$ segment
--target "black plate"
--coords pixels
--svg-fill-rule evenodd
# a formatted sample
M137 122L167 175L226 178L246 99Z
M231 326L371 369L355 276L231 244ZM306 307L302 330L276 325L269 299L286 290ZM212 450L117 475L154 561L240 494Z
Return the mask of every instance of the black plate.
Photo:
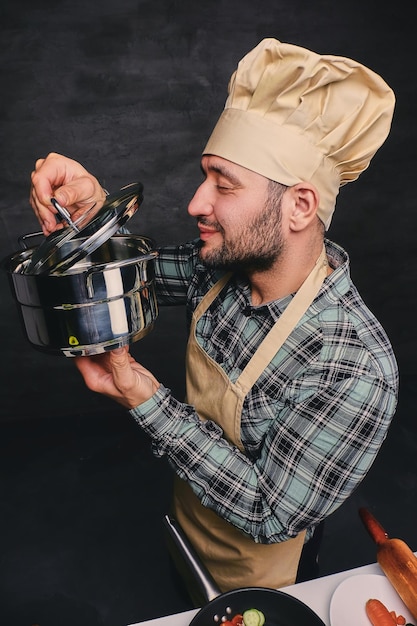
M259 587L249 587L231 591L220 595L199 610L190 623L190 626L216 626L214 615L221 616L226 615L226 608L230 606L231 612L230 617L247 609L254 608L262 611L265 616L265 626L325 626L324 622L306 605L299 600L283 592L272 589Z

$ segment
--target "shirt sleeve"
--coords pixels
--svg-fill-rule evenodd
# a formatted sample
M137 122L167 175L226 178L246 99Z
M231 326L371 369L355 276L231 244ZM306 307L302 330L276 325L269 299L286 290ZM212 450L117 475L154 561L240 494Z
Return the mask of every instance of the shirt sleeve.
M195 269L198 262L198 239L178 246L165 246L158 249L158 256L155 260L155 291L159 305L167 305L186 304L187 300L187 296Z
M166 455L171 465L178 475L189 483L202 503L260 543L270 543L282 541L294 536L304 529L310 530L326 516L340 506L362 480L375 458L385 437L396 403L396 391L376 376L364 374L336 381L318 384L318 391L312 392L313 386L317 389L317 380L307 377L296 389L288 390L288 397L268 431L258 457L250 458L226 441L219 426L210 421L201 422L192 406L179 402L172 397L170 390L162 386L152 398L131 412L136 421L151 436L154 453L158 456Z
M346 500L362 481L375 459L385 438L396 406L397 398L395 389L382 379L365 370L362 375L348 376L340 380L319 381L314 375L306 377L298 387L296 395L291 383L287 401L280 415L268 432L260 456L256 463L259 490L275 515L269 519L265 518L265 538L270 540L279 530L279 522L283 523L290 537L296 531L313 526L332 513ZM312 384L317 385L312 392Z

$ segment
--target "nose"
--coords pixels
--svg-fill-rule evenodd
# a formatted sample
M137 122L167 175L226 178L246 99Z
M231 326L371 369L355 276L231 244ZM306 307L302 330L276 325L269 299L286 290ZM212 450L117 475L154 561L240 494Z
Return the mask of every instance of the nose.
M207 181L204 181L197 189L188 206L188 213L193 217L197 217L203 215L207 216L213 212L213 207L212 202L209 196L208 187Z

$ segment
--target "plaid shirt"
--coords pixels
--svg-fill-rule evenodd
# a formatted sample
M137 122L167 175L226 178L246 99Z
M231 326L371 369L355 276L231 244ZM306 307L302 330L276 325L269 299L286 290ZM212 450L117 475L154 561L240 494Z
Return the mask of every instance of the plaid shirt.
M348 256L341 248L326 239L326 250L333 272L325 280L318 295L293 332L257 381L245 399L241 419L241 438L246 454L242 453L225 439L219 426L211 421L201 422L193 407L172 397L170 390L162 385L151 399L130 412L151 438L155 456L166 455L175 472L189 483L203 504L251 536L258 543L282 542L306 528L308 538L315 525L338 508L359 484L371 466L384 440L397 403L398 375L396 360L384 330L363 302L350 277ZM197 339L208 355L217 362L234 382L293 296L256 307L251 306L249 283L235 274L197 324ZM198 241L173 248L162 248L156 263L156 289L160 304L186 304L188 317L222 273L207 269L198 261Z

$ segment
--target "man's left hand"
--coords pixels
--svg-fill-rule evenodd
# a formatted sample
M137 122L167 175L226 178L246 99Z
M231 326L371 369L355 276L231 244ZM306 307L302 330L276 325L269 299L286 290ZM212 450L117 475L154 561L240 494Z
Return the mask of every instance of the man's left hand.
M134 408L151 398L158 388L160 384L150 372L136 361L129 353L128 346L109 351L99 355L78 357L74 359L76 366L82 375L87 386L91 390L105 395L116 401L128 409Z

